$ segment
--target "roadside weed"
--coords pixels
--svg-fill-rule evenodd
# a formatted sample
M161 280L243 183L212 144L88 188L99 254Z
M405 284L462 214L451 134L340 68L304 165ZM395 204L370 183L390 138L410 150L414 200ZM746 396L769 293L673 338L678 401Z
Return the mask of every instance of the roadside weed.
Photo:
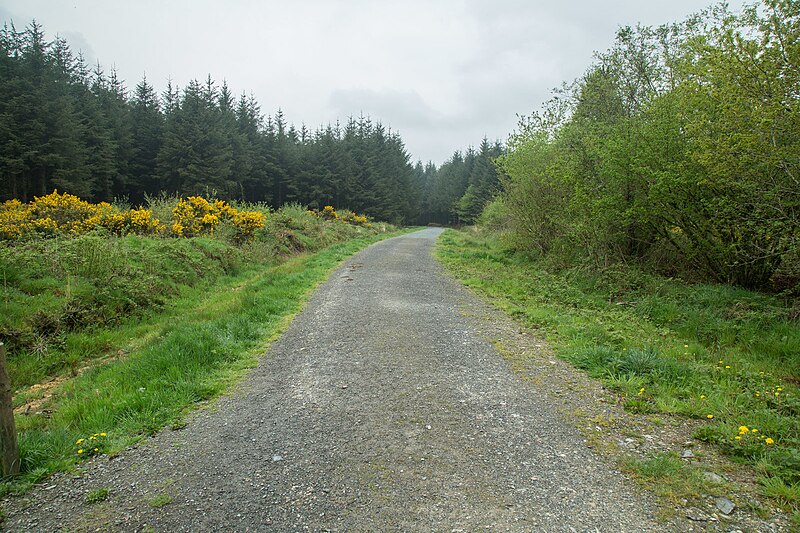
M478 234L448 230L438 239L437 254L441 262L462 282L488 297L511 316L544 335L559 356L615 390L626 409L634 413L661 413L705 421L694 434L699 439L713 443L733 459L753 465L761 474L763 493L791 506L796 506L800 469L800 328L791 304L777 296L753 292L731 286L692 284L640 272L632 267L611 267L605 272L597 273L576 268L564 269L506 249L498 239ZM669 468L676 466L669 458L658 458L653 464L636 466L637 475L671 477Z
M85 502L88 504L93 504L98 503L104 501L108 498L110 494L110 490L104 487L99 489L93 490L88 493L85 498Z

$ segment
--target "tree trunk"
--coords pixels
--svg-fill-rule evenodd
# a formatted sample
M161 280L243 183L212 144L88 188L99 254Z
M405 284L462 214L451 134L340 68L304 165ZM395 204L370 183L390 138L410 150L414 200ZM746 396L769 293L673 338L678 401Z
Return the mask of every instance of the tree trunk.
M12 390L10 380L6 368L5 348L0 341L0 462L3 477L19 475L20 463L12 400Z

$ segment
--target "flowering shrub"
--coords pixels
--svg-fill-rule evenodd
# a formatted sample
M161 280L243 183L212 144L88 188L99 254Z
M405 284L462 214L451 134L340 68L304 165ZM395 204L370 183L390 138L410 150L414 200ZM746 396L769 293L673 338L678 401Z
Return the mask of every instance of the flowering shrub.
M133 233L143 235L156 235L162 233L165 229L158 219L153 218L150 210L141 208L127 211L122 211L105 202L94 204L84 201L73 195L55 191L49 195L38 197L28 204L23 204L17 200L5 201L0 208L0 239L11 240L33 235L49 236L56 235L77 236L101 228L118 235L124 235Z
M240 240L246 240L252 238L254 235L256 230L264 227L266 220L266 215L257 211L242 211L240 212L234 212L232 218L234 226L237 230L237 238Z
M335 209L332 206L328 205L323 208L323 210L320 214L321 217L328 220L335 220L339 218L339 216Z
M264 227L266 220L266 215L258 211L238 211L223 200L216 200L212 203L201 197L193 196L180 200L172 211L173 216L172 233L179 237L188 237L205 234L213 234L217 227L223 222L230 223L236 230L235 237L239 242L252 239L257 230Z
M188 237L200 235L212 235L221 223L229 223L235 230L234 238L240 242L251 239L257 230L265 226L266 215L257 211L238 211L222 199L211 202L201 197L193 196L179 200L173 209L171 225L167 227L154 217L151 210L144 208L121 210L105 202L94 204L84 201L73 195L55 191L48 195L34 198L32 202L24 204L17 200L6 201L0 207L0 240L13 240L30 236L76 236L98 229L103 229L113 234L121 236L132 234L142 235Z
M363 226L367 225L368 220L366 216L362 216L358 215L351 211L347 211L342 215L341 220L350 224L359 226Z
M339 220L357 226L363 226L368 228L372 227L366 216L358 215L352 211L346 210L338 212L331 206L329 205L324 207L322 211L313 210L309 210L309 213L325 220Z

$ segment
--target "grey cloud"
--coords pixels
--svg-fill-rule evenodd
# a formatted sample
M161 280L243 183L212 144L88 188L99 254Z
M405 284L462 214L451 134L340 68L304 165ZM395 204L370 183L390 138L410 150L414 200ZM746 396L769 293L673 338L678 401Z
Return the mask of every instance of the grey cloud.
M71 31L60 32L59 36L65 39L68 43L72 51L76 54L81 53L83 56L86 63L90 66L97 62L97 57L90 43L82 33Z
M332 92L329 99L329 106L334 113L339 116L355 116L362 113L391 126L395 129L430 127L435 124L437 114L422 98L418 93L411 91L356 89L340 89Z

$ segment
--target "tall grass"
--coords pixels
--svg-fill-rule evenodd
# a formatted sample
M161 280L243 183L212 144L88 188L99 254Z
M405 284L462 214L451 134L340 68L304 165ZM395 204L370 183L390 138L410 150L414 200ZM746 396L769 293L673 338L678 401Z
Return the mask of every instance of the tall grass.
M222 277L279 262L298 253L317 250L348 239L380 233L379 228L364 228L337 221L327 221L311 214L300 206L290 205L273 212L261 205L246 205L247 209L268 213L266 226L245 242L241 242L232 225L223 225L212 235L187 239L129 235L121 237L98 232L71 237L57 236L0 243L0 338L8 347L11 378L17 390L67 371L75 372L84 360L107 355L114 347L114 342L98 342L96 333L132 317L143 317L170 304L188 289L208 287ZM149 198L149 208L159 216L168 217L177 199L170 197ZM92 342L84 338L84 332L91 332Z
M22 464L22 481L14 485L7 483L0 490L20 490L55 471L69 468L81 459L79 439L103 433L108 435L102 452L113 452L180 419L187 407L218 395L247 368L254 366L265 348L286 325L287 319L299 310L307 294L326 277L332 267L356 251L388 234L366 236L330 246L313 255L304 254L275 265L253 266L185 291L160 313L124 320L115 328L86 330L67 336L67 353L92 354L112 348L123 350L120 354L88 369L58 386L41 410L17 417ZM26 375L17 360L15 375ZM20 402L25 400L25 393L18 395ZM30 378L37 373L28 369Z
M450 271L519 320L541 331L555 348L557 354L618 391L627 408L633 412L664 413L707 421L694 436L716 444L733 458L753 465L762 477L764 491L797 508L800 504L800 337L796 303L772 296L723 285L691 284L639 272L632 268L617 268L598 273L575 269L559 269L509 250L492 237L448 230L439 240L438 256Z

